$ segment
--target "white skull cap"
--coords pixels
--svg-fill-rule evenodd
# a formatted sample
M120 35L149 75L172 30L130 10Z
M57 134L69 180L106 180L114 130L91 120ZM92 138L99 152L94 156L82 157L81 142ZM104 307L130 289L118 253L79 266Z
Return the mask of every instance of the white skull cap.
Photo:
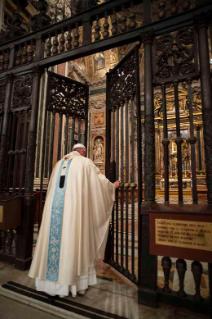
M78 143L73 146L73 150L74 150L78 148L82 148L86 149L86 148L83 144L79 143Z

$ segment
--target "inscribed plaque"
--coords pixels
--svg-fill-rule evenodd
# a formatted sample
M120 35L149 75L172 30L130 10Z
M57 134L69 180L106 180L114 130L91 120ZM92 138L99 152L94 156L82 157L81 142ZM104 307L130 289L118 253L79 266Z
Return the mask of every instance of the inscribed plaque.
M155 219L155 244L159 245L172 246L186 248L204 250L208 251L212 251L212 223L208 222L190 221L182 220L160 219Z

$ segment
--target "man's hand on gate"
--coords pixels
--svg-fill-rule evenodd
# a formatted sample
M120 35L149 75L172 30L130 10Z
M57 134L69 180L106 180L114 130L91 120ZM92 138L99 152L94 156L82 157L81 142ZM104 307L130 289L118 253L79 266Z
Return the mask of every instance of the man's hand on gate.
M116 188L119 188L121 182L118 180L115 182L114 183Z

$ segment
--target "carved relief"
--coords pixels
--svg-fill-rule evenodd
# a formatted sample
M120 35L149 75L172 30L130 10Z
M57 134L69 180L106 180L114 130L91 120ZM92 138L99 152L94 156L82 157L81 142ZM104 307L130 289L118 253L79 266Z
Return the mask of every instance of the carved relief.
M195 71L195 61L196 57L195 55L194 44L195 40L193 28L184 28L178 31L156 38L154 48L155 52L156 53L152 55L155 56L155 79L156 83L164 80L185 75L194 75Z
M101 99L101 100L96 98L95 100L90 101L90 108L99 109L105 108L106 103L106 99Z
M32 104L32 88L33 78L32 74L26 74L28 75L18 76L18 77L14 79L13 88L13 98L11 108L12 111L15 112L23 110L27 110L31 108Z

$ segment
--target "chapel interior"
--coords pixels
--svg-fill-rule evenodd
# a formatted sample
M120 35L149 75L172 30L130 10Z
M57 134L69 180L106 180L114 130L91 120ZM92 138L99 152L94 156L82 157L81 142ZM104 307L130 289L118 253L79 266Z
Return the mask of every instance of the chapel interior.
M35 247L39 231L46 194L52 170L57 161L72 151L73 145L77 143L87 144L87 155L100 170L103 175L107 174L107 130L108 124L107 105L109 105L107 75L139 45L137 71L139 75L139 86L141 138L141 161L139 165L137 150L139 139L137 135L138 130L137 113L129 108L129 112L124 109L119 118L116 106L111 113L110 126L111 130L110 141L112 159L121 163L113 172L116 178L121 180L122 187L116 194L116 199L109 232L113 237L111 241L114 258L111 264L100 261L97 265L98 286L92 298L96 297L98 293L105 293L105 299L98 308L106 310L110 308L109 302L115 310L116 294L121 307L115 313L130 319L139 318L144 313L137 305L137 282L141 260L139 254L140 229L138 176L141 170L141 203L145 202L145 169L149 162L145 157L145 123L146 117L145 102L145 44L136 41L87 55L83 53L82 57L74 58L62 63L47 66L40 79L33 189L33 193L36 198L36 204L33 222L33 252ZM155 183L155 205L197 204L197 209L207 204L207 189L205 144L204 146L202 91L200 78L196 77L189 83L186 78L178 83L177 96L174 81L160 83L160 73L154 77L153 94L155 151L153 156L155 161L154 171ZM23 175L25 160L18 160L19 154L24 154L30 132L31 112L26 106L31 95L32 84L30 76L20 81L12 92L16 95L12 108L20 107L20 112L11 111L9 124L10 136L10 150L8 154L5 194L22 196L25 191L26 176ZM14 267L17 244L16 228L1 232L0 259L0 270L8 270L4 279L0 278L0 284L12 281L33 289L33 283L28 281L26 269L21 275ZM179 296L179 284L182 293L183 279L178 279L179 271L176 258L164 257L157 255L153 262L157 269L156 282L159 289L169 295L171 289ZM67 115L61 111L69 98L67 87L62 84L67 78L88 88L88 104L87 117ZM144 17L143 4L149 1L131 1L128 7L116 12L118 21L123 25L127 21L132 24L136 22L136 27L142 27ZM54 25L73 16L70 3L76 2L67 0L49 0L46 13L51 19ZM19 0L0 0L0 44L13 20L13 16L19 5ZM173 8L170 18L175 17L174 8L183 6L183 2L178 0L162 1L152 0L152 23L156 25L159 17L161 22L166 8ZM64 34L68 37L68 29L59 34L50 32L45 39L45 50L43 59L51 57L54 48L56 53L61 55ZM35 59L35 40L22 45L16 45L17 50L14 54L14 66L18 68L25 59ZM30 24L34 16L38 14L37 0L29 0L27 5L18 12L22 17L21 29L30 31ZM202 267L198 268L202 276L199 285L203 298L209 300L212 288L209 279L208 263L202 262ZM181 259L188 286L187 295L195 295L197 278L193 279L193 267L191 261L186 259L187 267ZM96 18L91 37L93 42L99 31L104 32L105 24L113 26L106 13L105 18ZM182 160L182 184L183 204L179 199L179 150L176 138L182 138L181 150ZM0 50L0 72L3 72L9 50ZM0 96L0 133L2 130L4 118L3 114L5 94ZM170 68L181 62L182 55L167 58ZM209 37L210 70L212 68L212 28L210 24ZM74 41L83 41L83 28L76 26L78 36ZM50 88L49 79L55 74L62 77ZM193 43L185 40L186 54L193 49ZM179 123L180 137L178 133L176 110L176 99L179 106ZM128 116L133 125L128 136L126 126ZM50 96L55 98L51 108L46 110L47 102ZM193 186L194 173L198 200L194 200ZM168 163L165 152L164 138L168 139ZM198 318L189 313L183 317L177 313L176 318ZM195 10L195 0L188 1L191 10ZM126 303L133 301L134 311L129 310ZM144 318L156 318L157 312L152 312ZM91 306L89 298L84 301L76 300L85 305ZM177 48L179 39L173 41L173 52ZM164 122L164 95L166 103L166 119ZM172 313L165 309L170 319L175 318ZM159 318L164 318L162 307L159 312ZM118 268L116 264L127 265L127 270L122 267ZM187 212L187 208L179 208L179 212ZM163 50L161 46L157 51L158 57ZM176 34L173 28L171 38L175 38ZM102 4L108 1L100 0L95 3ZM3 92L3 85L0 81L0 92ZM25 77L25 70L19 75ZM191 136L196 140L193 144ZM167 186L169 195L167 201ZM147 234L148 246L150 240ZM165 84L165 91L161 88ZM82 103L87 98L83 97ZM168 166L168 178L166 174ZM154 51L152 57L154 62Z

